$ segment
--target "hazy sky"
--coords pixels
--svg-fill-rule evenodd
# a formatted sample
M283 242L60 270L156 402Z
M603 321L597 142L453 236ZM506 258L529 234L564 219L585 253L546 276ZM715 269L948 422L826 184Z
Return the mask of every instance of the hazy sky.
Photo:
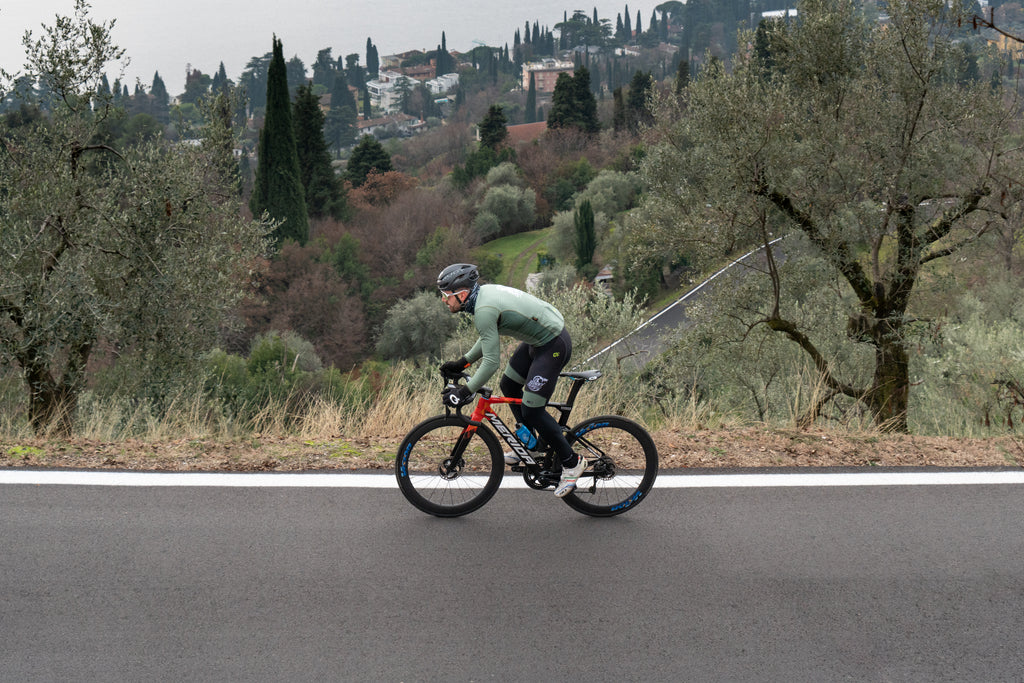
M563 12L579 8L591 14L596 6L600 18L616 19L628 3L611 0L564 4L545 0L308 0L91 0L90 16L95 22L115 20L114 42L126 50L130 62L123 80L131 91L137 78L148 88L157 70L173 96L183 91L187 64L213 75L223 60L228 76L236 81L250 58L270 52L274 33L282 40L286 60L297 55L309 70L320 48L332 47L334 58L359 52L361 63L365 63L365 42L369 36L382 56L411 49L435 49L444 30L448 49L467 52L478 40L490 45L512 45L515 30L535 21L550 28L562 20ZM0 0L0 65L9 72L20 70L24 62L22 37L27 29L40 36L40 24L52 25L55 14L71 15L74 0ZM644 5L628 2L633 21L639 9L645 25L658 1ZM107 73L112 82L117 75L112 69Z

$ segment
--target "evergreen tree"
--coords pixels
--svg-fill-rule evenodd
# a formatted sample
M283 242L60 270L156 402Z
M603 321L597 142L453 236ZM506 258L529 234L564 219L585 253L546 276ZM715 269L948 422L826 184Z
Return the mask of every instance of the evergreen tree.
M356 187L362 185L371 171L382 173L392 171L391 158L381 144L373 137L365 134L353 151L348 163L345 176Z
M350 85L358 89L364 89L366 80L364 68L359 65L359 57L358 53L353 53L345 56L345 71Z
M230 85L230 81L226 73L226 69L224 63L220 62L219 68L211 83L211 92L215 95L226 90Z
M679 62L677 66L677 71L674 84L674 93L677 99L682 97L685 90L689 84L689 61L684 59Z
M343 189L331 166L331 159L323 133L325 117L319 105L319 98L314 94L312 85L302 85L298 89L293 109L293 120L300 177L305 191L305 202L310 218L321 218L329 216L342 218L345 207Z
M533 123L537 121L537 99L535 79L535 75L531 70L528 90L525 107L525 123Z
M631 131L636 132L643 126L648 125L653 119L650 99L652 95L654 84L653 78L649 71L646 75L637 69L630 83L628 95L625 102L626 108L626 124Z
M372 118L372 105L368 89L364 87L362 93L363 116L364 120L368 120Z
M436 75L440 76L444 74L451 73L455 71L454 61L447 49L445 32L443 30L442 34L440 46L438 47L436 61Z
M600 127L597 117L597 107L594 95L590 88L590 80L589 71L584 67L579 67L571 77L566 73L559 74L553 93L551 107L547 118L548 125L551 129L574 127L586 133L596 133Z
M267 53L261 57L252 57L247 64L238 82L243 89L254 112L263 108L267 99L267 80L269 64L272 58L272 53Z
M575 237L574 242L577 269L582 269L591 264L596 248L595 220L594 214L590 200L584 200L574 212Z
M491 105L487 113L478 125L480 144L497 151L502 144L508 137L508 133L506 125L507 119L500 105Z
M265 210L273 219L281 222L274 234L278 244L287 239L303 244L308 238L308 222L292 121L286 69L281 42L274 35L272 57L268 70L266 110L264 126L259 135L257 172L250 207L254 216L261 216Z
M617 132L621 132L627 128L627 119L625 103L623 95L622 88L618 87L613 92L613 129Z
M333 87L331 91L331 106L326 118L326 125L325 132L329 145L339 151L355 143L356 129L359 107L349 88L347 80L341 72L333 79Z
M186 77L185 90L179 99L183 103L195 104L199 99L208 93L212 81L211 77L203 73L200 70L188 68Z
M152 114L160 123L167 124L169 121L169 95L164 83L157 70L154 74L153 81L150 90L150 95L153 99L153 109Z
M368 78L376 78L379 72L379 54L377 49L368 36L366 43L366 70Z
M289 85L289 96L293 98L297 91L298 86L307 82L305 65L302 60L296 55L287 61L286 66L286 78Z
M316 60L313 64L312 68L313 72L313 83L323 86L329 92L333 92L335 77L335 64L332 55L332 48L327 47L318 51Z

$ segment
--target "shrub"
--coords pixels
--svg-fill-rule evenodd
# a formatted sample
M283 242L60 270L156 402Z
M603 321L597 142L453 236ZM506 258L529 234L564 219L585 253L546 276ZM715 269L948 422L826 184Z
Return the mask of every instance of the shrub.
M589 201L592 206L594 213L603 213L609 216L613 216L634 206L642 186L639 176L635 173L625 173L609 170L602 170L576 197L575 204L578 209L584 201Z
M497 217L501 234L512 234L525 230L532 226L536 218L536 196L532 189L526 189L508 185L489 188L479 206L480 211L490 213Z
M482 211L473 219L473 229L483 242L497 236L501 229L501 225L497 216L489 211Z
M457 326L457 320L447 309L434 292L424 290L410 299L400 301L391 307L381 328L376 346L377 351L386 358L411 358L423 355L435 358L440 355L444 342Z

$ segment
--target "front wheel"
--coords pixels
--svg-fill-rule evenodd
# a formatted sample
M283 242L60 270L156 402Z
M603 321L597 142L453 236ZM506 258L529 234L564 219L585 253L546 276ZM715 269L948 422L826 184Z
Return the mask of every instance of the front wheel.
M500 444L496 436L485 427L471 427L465 420L453 415L440 415L422 422L411 430L399 447L395 465L395 470L400 490L409 502L422 511L439 517L453 517L468 514L485 504L497 491L504 473L505 464Z
M562 500L575 510L591 516L606 517L619 514L635 507L645 497L652 487L658 472L658 456L656 446L647 431L637 423L619 416L604 416L589 419L573 428L567 436L573 450L587 460L587 466L575 490Z

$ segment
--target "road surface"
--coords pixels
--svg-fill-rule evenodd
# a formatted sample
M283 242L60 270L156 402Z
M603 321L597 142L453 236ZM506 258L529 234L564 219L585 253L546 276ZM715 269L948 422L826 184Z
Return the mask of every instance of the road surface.
M0 484L2 673L10 681L623 681L1010 681L1024 678L1024 534L1024 483L903 486L886 479L829 484L830 479L775 479L764 485L740 478L679 479L665 475L643 505L620 517L600 521L573 512L549 493L504 488L486 507L463 519L437 520L410 507L395 488L330 488L269 474L220 485L165 485L117 486Z

